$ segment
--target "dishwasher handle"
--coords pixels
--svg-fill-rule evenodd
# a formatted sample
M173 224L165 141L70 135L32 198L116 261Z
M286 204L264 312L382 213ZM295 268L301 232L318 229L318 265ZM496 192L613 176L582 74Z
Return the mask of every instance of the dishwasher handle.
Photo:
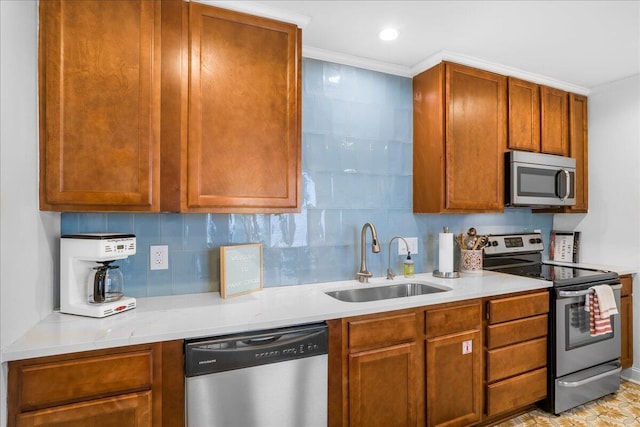
M187 377L202 375L303 358L326 354L328 350L328 326L324 323L319 324L307 325L258 332L251 334L241 334L218 337L189 340L185 341L185 372Z

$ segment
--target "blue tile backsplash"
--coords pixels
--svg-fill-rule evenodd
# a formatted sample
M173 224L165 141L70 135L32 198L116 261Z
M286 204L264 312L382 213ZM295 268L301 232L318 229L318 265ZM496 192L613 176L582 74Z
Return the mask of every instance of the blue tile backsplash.
M552 214L534 214L528 209L507 209L504 214L439 215L412 214L412 79L306 58L303 62L303 117L302 142L303 204L300 214L184 214L62 213L61 233L96 232L118 232L133 233L137 236L138 250L136 255L118 262L124 275L127 295L138 297L219 291L219 247L226 245L261 242L264 249L264 287L353 279L359 266L360 232L365 221L375 224L382 248L381 254L371 254L369 234L367 264L375 276L384 276L387 267L388 243L393 236L419 237L419 253L413 255L416 272L431 272L437 264L437 238L444 225L457 234L473 226L480 234L539 230L549 236L553 218ZM170 269L149 271L149 245L168 245ZM397 239L392 246L391 259L395 271L401 271L402 257L397 256Z

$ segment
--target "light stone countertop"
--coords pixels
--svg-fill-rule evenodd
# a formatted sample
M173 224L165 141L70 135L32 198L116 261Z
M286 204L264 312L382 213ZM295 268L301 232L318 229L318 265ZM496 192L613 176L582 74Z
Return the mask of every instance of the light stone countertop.
M4 349L1 355L1 362L68 353L179 339L213 336L316 322L345 317L438 304L552 287L552 282L487 271L463 274L457 279L439 279L430 274L416 274L412 280L399 276L392 281L381 277L370 279L370 283L362 284L354 280L292 286L268 287L253 293L222 300L218 292L158 297L138 298L136 309L100 319L53 312L32 328L22 337ZM358 303L343 302L326 295L324 291L401 283L409 280L423 282L451 288L451 291L419 296Z

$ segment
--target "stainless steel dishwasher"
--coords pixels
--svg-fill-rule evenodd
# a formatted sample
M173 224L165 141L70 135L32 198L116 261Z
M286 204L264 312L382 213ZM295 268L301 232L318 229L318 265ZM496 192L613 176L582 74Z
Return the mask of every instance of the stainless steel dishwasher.
M251 333L189 340L185 340L186 400L186 427L294 427L327 426L328 369L327 365L328 331L326 323L321 323L268 330Z

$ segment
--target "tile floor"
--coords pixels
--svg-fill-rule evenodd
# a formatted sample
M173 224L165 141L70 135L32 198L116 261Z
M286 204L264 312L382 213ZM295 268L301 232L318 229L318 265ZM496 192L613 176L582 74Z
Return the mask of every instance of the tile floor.
M542 411L536 410L500 424L500 427L535 426L564 426L587 427L609 427L640 426L640 385L627 381L623 381L619 392L580 406L565 412L559 416L555 416Z

